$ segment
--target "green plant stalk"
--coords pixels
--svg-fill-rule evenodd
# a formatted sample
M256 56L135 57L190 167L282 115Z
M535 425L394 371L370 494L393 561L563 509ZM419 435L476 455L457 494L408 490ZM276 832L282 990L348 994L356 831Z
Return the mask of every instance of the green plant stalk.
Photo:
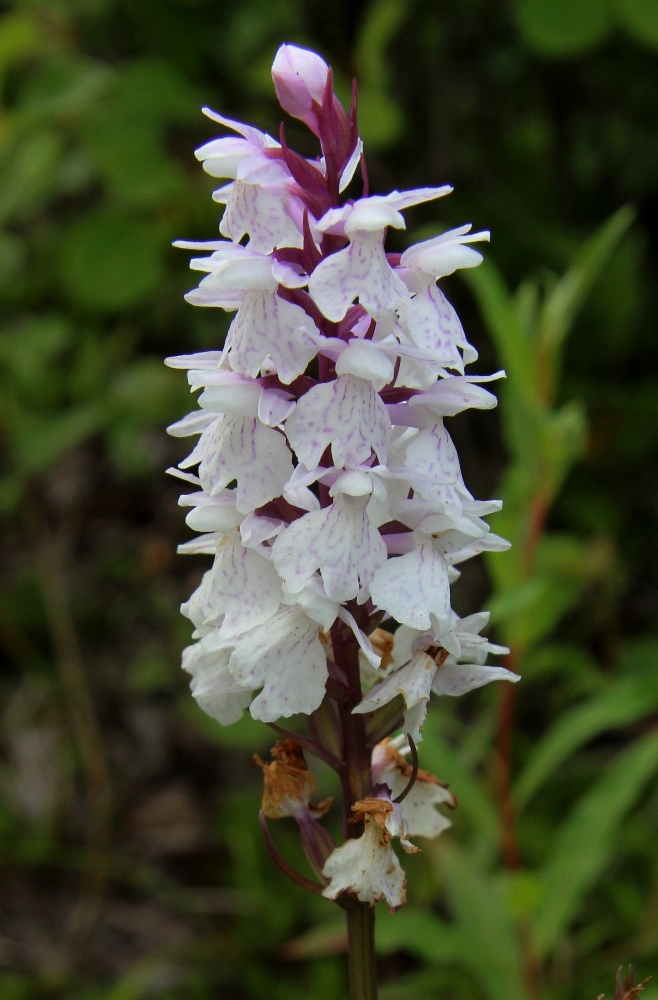
M349 684L350 698L340 711L344 760L346 765L342 778L343 792L344 832L346 836L360 836L362 829L352 822L352 805L372 793L371 766L363 716L351 711L362 699L358 646L353 637L347 637L341 622L332 628L332 642L335 660L345 672ZM377 986L374 938L375 912L373 907L367 904L357 903L347 910L348 948L348 959L351 1000L377 1000Z
M351 1000L377 1000L377 985L374 941L375 909L367 904L360 903L347 911L350 993Z

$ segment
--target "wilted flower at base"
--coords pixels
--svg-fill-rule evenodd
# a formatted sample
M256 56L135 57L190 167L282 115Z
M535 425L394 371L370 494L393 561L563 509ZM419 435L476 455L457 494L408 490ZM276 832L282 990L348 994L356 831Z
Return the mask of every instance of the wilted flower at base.
M457 801L454 795L443 782L426 770L418 769L414 783L405 796L401 804L409 835L434 839L451 826L451 821L437 810L437 806L445 805L452 809L456 809ZM374 747L372 754L372 773L374 782L386 784L393 798L397 798L404 792L413 776L413 769L404 756L410 749L403 736L392 739L386 738Z
M365 828L361 837L348 840L334 851L324 866L323 873L330 882L323 892L325 898L334 899L342 892L347 891L361 901L372 905L384 897L391 911L398 909L406 902L406 877L391 844L392 837L397 836L407 853L414 853L419 849L408 841L406 825L401 815L401 809L386 797L369 797L352 805L355 820L363 820Z
M324 864L336 846L328 832L316 821L331 808L333 798L328 798L314 806L309 802L315 791L315 778L308 768L301 746L290 739L277 743L270 751L275 760L267 765L257 754L253 759L264 772L264 788L262 806L264 816L274 819L293 817L298 822L303 847L307 858L314 871L321 877Z

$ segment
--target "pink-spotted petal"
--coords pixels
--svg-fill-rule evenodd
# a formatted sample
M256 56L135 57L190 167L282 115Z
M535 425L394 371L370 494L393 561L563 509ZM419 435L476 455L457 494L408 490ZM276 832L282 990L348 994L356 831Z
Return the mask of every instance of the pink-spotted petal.
M235 646L229 662L229 669L238 683L249 689L263 688L251 704L250 710L253 717L267 723L299 713L310 715L321 704L328 674L326 655L318 636L318 624L310 619L300 606L284 608L262 625L234 640Z
M284 436L279 432L264 425L256 418L220 417L204 431L194 451L186 461L183 466L199 461L199 475L204 491L214 496L233 480L237 480L236 507L242 513L248 513L282 494L284 486L292 473L293 468L291 455Z
M241 181L234 181L229 192L224 215L220 224L220 233L238 243L245 235L249 235L249 248L261 253L268 254L276 247L283 245L301 247L303 242L302 236L284 209L284 202L280 194L273 193L255 184L248 184Z
M370 585L371 598L378 607L388 612L394 619L415 629L425 630L430 628L432 613L440 618L448 618L450 613L450 591L447 565L442 555L435 551L431 542L427 541L405 555L389 559L376 573Z
M379 532L371 523L365 510L366 499L339 495L331 506L318 511L311 512L296 520L278 536L272 548L272 560L291 594L300 592L318 569L321 573L326 594L332 600L343 603L357 597L361 586L367 586L376 571L386 561L386 547Z
M197 627L221 624L219 634L221 638L231 638L261 624L274 614L279 606L282 596L281 581L271 562L255 551L242 545L239 533L235 530L219 541L213 567L204 576L201 584L188 601L181 606L182 613L189 617Z
M393 311L400 302L410 296L400 276L390 267L385 255L380 232L358 233L348 247L324 259L314 271L309 280L309 292L324 315L334 322L341 321L356 298L371 316L376 318Z
M329 899L335 899L343 892L350 892L362 902L374 905L378 900L385 898L390 910L395 911L406 903L406 881L405 874L386 834L370 816L366 816L366 825L363 835L358 838L349 839L332 853L324 866L323 874L329 881L322 894Z
M251 700L252 692L237 684L228 668L231 646L220 638L217 630L213 630L196 643L183 650L182 666L191 676L191 692L201 709L221 724L226 726L238 721Z
M369 381L350 375L343 375L333 382L316 385L299 400L295 410L286 422L286 434L300 461L310 470L316 469L324 452L330 443L335 467L341 468L347 465L359 465L370 457L373 449L381 463L386 462L388 444L391 432L391 424L385 405Z
M448 661L440 667L435 677L432 690L439 695L459 696L497 680L503 680L515 683L520 680L520 676L502 667L473 664L460 664Z
M258 375L265 360L269 355L274 362L281 382L288 384L303 373L316 352L313 348L303 346L296 334L297 330L302 329L319 336L315 323L300 307L285 300L272 291L246 291L237 315L231 325L228 336L228 358L233 370L252 377Z

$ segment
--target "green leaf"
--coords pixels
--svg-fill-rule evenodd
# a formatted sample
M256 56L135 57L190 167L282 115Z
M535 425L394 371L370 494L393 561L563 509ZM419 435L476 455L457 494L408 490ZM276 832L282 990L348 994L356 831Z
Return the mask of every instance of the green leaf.
M550 634L559 621L576 603L583 589L582 582L536 575L533 579L498 595L491 603L491 620L501 624L504 642L524 652Z
M43 471L56 463L66 451L75 446L100 428L103 418L102 407L94 403L69 409L60 415L41 419L24 415L14 436L13 444L19 463L24 470L31 473Z
M19 322L6 326L0 336L0 364L6 366L18 382L27 386L38 385L44 374L51 374L53 364L70 345L73 338L73 330L69 321L63 317L55 314L26 316Z
M638 41L653 48L658 48L658 0L616 0L618 15L628 32Z
M54 58L45 62L26 78L19 95L18 108L22 121L32 122L42 120L49 121L60 118L67 119L78 115L94 104L112 79L112 74L108 68L93 60L67 53L58 55Z
M39 52L44 42L43 30L37 19L26 14L17 11L4 15L0 20L0 71L10 66L32 57Z
M123 369L111 385L111 397L117 410L128 414L146 425L155 424L159 426L178 414L188 400L187 388L172 370L165 367L159 359L144 357L134 361Z
M21 218L42 199L53 191L56 185L57 171L63 147L62 138L54 131L45 128L40 131L32 133L15 146L0 172L0 224L17 218Z
M91 311L113 312L139 304L154 293L163 279L163 242L159 229L107 209L98 209L75 221L62 238L60 265L60 271L65 290L75 303Z
M127 64L117 79L115 90L116 101L121 108L123 117L135 123L150 126L173 122L184 122L191 119L196 120L201 99L195 87L168 62L153 58L133 59Z
M525 680L554 677L560 677L560 681L566 693L577 697L591 694L600 690L604 682L604 678L594 658L587 650L576 644L554 643L547 643L526 654L523 659L523 675Z
M10 288L12 284L18 277L25 263L26 253L26 248L24 240L16 235L0 231L0 288Z
M514 790L514 798L518 809L523 809L542 786L579 748L606 731L631 724L651 713L658 705L658 671L622 678L591 698L561 715L544 736L536 743L527 763L517 780Z
M614 852L618 828L639 797L646 784L658 768L658 734L651 732L618 755L602 776L579 801L566 821L559 829L556 847L541 875L544 889L544 900L533 921L533 935L535 948L540 959L548 954L577 915L587 894L605 870Z
M520 314L501 274L490 259L485 259L479 267L462 271L462 276L475 295L507 375L508 383L530 413L536 408L538 395L534 345L525 324L525 303Z
M130 205L155 205L171 199L179 193L184 183L183 175L178 167L165 153L158 129L152 122L147 125L124 118L115 113L97 114L90 121L85 131L86 143L97 169L108 185L109 193L115 200Z
M529 46L545 56L570 56L577 55L597 45L607 34L612 26L612 13L607 0L517 0L517 19L524 39Z
M245 712L239 721L232 725L224 727L200 709L195 701L187 692L181 700L180 707L183 716L196 730L213 743L222 747L244 751L253 752L266 750L277 738L266 725L252 718L249 712Z
M355 53L355 57L359 72L359 82L380 89L386 88L390 79L386 59L386 52L395 35L410 12L409 0L375 0L369 6L360 31Z
M359 90L359 107L358 111L359 133L369 148L376 149L386 148L394 144L403 132L404 120L401 108L397 101L382 90L364 86Z
M369 148L385 148L395 143L404 130L404 119L401 108L397 100L389 94L388 89L390 75L387 60L387 50L410 10L407 0L375 0L369 6L360 31L355 53L355 60L359 85L359 131Z
M584 453L586 442L587 422L582 404L578 401L570 401L559 409L550 411L539 423L539 445L542 450L543 468L546 482L544 492L549 504L558 493L572 465Z
M634 210L628 206L624 206L608 219L582 246L575 256L569 269L548 294L541 311L539 332L542 348L552 354L557 350L564 340L587 296L603 267L631 224L635 216Z
M620 659L620 666L624 671L638 675L654 674L658 668L658 639L651 637L640 637L627 643L622 652Z
M461 961L477 977L490 1000L520 1000L526 996L523 978L523 964L513 924L507 910L503 887L477 866L469 855L444 837L432 846L431 853L445 882L451 909L457 921L462 937Z
M464 942L459 929L424 909L408 907L392 914L381 908L378 912L375 926L376 940L376 949L378 954L385 955L404 950L431 964L443 964L457 962L464 950Z

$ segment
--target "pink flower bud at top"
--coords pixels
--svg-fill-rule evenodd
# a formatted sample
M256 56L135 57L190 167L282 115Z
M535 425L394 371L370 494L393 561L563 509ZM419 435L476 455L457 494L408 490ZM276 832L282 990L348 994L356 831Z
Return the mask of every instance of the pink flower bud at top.
M284 44L279 47L272 66L272 75L277 96L282 108L292 116L302 120L315 134L319 135L319 127L316 105L321 105L325 90L328 72L328 66L318 54L304 48L288 44Z

